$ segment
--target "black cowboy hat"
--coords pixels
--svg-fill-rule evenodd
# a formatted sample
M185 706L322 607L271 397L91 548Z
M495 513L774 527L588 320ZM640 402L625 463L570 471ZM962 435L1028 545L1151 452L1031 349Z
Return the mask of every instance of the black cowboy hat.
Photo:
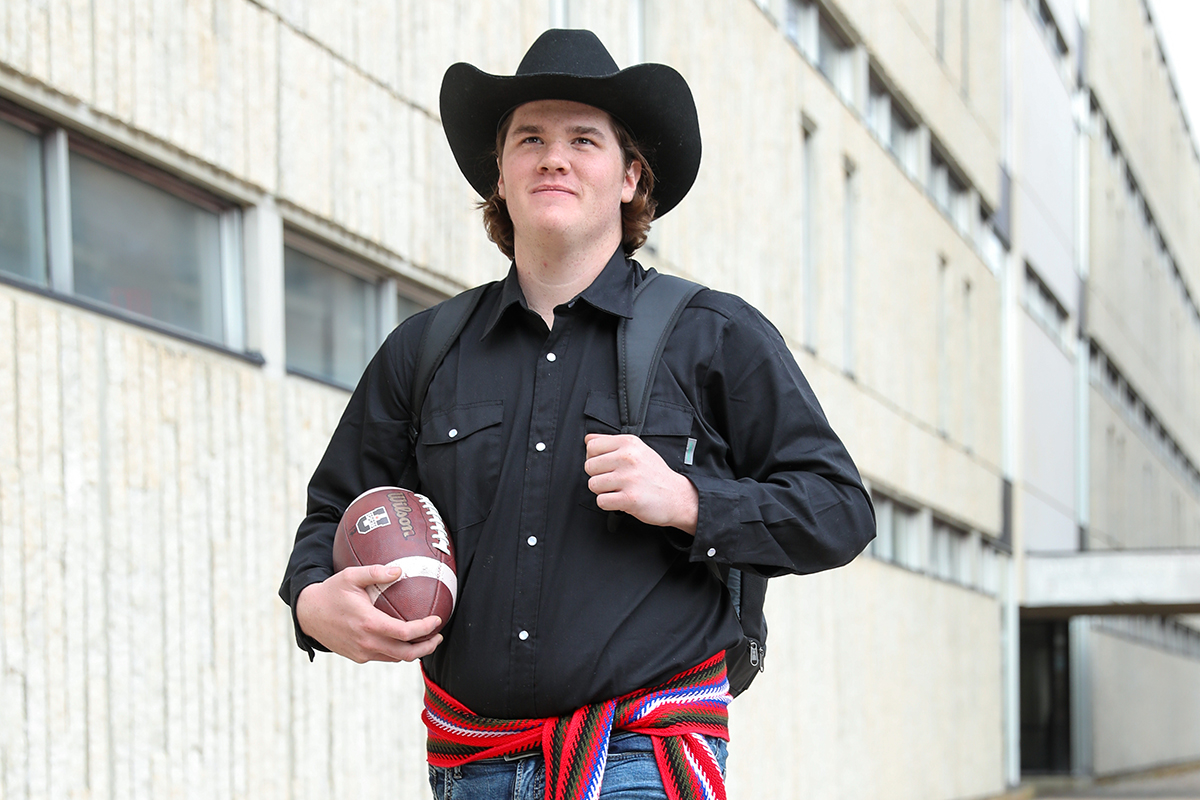
M638 142L655 176L656 217L660 217L680 202L694 183L701 157L701 143L697 113L690 89L681 74L667 65L646 63L619 70L611 55L592 31L555 29L544 32L527 51L514 76L494 76L462 62L451 65L444 75L440 96L442 122L457 163L472 187L485 199L495 190L498 178L495 150L497 128L509 111L522 104L543 99L571 100L600 108L624 124Z

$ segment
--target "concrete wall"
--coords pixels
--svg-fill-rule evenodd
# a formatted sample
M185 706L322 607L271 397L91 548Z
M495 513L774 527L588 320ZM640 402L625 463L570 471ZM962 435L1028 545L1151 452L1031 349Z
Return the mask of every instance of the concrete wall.
M767 668L750 690L731 705L731 797L887 798L893 800L941 797L972 798L998 793L1003 788L999 644L1001 611L997 599L872 559L860 558L847 568L831 573L772 582L768 595L769 638ZM747 768L756 757L773 766L768 770Z
M1185 128L1179 106L1168 81L1157 40L1143 0L1120 2L1090 2L1090 32L1087 59L1088 81L1116 131L1123 148L1129 151L1141 184L1167 241L1180 259L1195 297L1200 283L1200 231L1194 223L1194 209L1200 206L1200 160Z
M1091 139L1089 329L1142 397L1148 398L1157 416L1196 462L1200 457L1200 421L1193 412L1200 400L1200 324L1163 259L1153 231L1157 231L1184 278L1193 301L1200 296L1200 232L1193 223L1194 209L1200 206L1200 168L1161 63L1153 30L1141 14L1142 2L1092 4L1093 47L1089 48L1089 72L1103 120ZM1113 129L1119 150L1115 156L1104 137L1103 124ZM1128 176L1133 176L1137 191L1130 190Z
M13 798L326 797L378 792L380 786L406 786L403 796L417 796L423 776L418 673L325 658L312 665L291 643L290 617L273 592L290 548L290 531L303 513L303 488L347 395L298 378L270 379L249 363L6 287L0 289L0 588L3 594L0 795ZM333 766L365 758L379 766L373 773Z
M1180 219L1181 208L1195 208L1200 199L1200 167L1159 56L1158 42L1141 3L1093 4L1091 24L1094 47L1089 48L1089 77L1096 97L1089 150L1089 228L1090 272L1087 295L1087 328L1103 355L1098 366L1093 355L1090 421L1091 526L1097 546L1152 547L1200 544L1200 492L1193 481L1182 474L1171 451L1176 444L1194 466L1200 459L1200 422L1193 411L1200 402L1200 320L1194 305L1200 293L1200 241L1193 226ZM1171 444L1164 449L1164 431Z
M1093 628L1089 636L1093 644L1094 660L1092 668L1095 771L1097 775L1107 775L1173 763L1194 761L1200 750L1200 659L1184 656Z
M1077 454L1076 379L1073 358L1023 311L1020 317L1022 353L1022 402L1021 475L1018 482L1020 519L1026 551L1075 550L1079 543L1076 508Z
M1093 382L1089 410L1091 473L1092 486L1089 536L1095 548L1200 547L1200 504L1186 482L1164 459L1160 450L1154 447L1144 431L1112 397Z

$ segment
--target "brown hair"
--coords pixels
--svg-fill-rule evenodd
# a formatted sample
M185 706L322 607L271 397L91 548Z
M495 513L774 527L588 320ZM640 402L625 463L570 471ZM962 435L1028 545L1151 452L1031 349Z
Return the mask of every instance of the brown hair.
M610 115L624 159L626 168L636 160L641 163L641 174L632 200L622 204L622 245L626 256L630 256L645 243L658 202L652 197L655 179L647 158L639 145L625 125ZM494 186L491 196L477 204L483 210L483 223L488 236L509 260L515 257L513 224L505 202ZM512 116L511 110L502 121L497 132L495 156L499 164Z

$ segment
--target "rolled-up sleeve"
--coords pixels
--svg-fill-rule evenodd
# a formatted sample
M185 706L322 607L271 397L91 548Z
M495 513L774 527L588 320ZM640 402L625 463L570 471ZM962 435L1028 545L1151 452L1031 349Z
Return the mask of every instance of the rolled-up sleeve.
M714 561L770 577L790 573L805 574L844 565L860 553L875 535L874 510L860 476L846 448L831 427L807 381L779 332L758 312L749 306L728 318L704 378L705 413L726 439L726 460L734 478L698 473L687 474L699 491L699 523L689 552L692 561Z

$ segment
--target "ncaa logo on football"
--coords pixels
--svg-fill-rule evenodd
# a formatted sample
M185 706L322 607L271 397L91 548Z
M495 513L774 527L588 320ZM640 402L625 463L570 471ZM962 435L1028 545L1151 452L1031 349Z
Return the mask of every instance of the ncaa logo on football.
M375 509L364 514L359 518L356 524L356 531L360 534L366 534L377 528L390 524L390 520L384 507L380 506Z

